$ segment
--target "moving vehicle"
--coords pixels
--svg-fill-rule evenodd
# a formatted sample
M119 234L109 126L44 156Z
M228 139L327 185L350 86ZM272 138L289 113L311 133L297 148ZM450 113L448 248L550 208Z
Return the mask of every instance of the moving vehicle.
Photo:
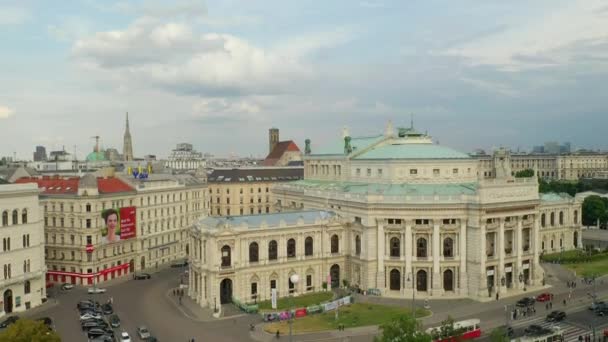
M465 340L479 338L482 333L480 326L480 320L475 318L456 322L454 322L454 330L463 333L457 340ZM434 342L452 342L457 339L453 336L441 336L441 327L434 327L426 330L427 333L430 334Z
M553 341L557 342L560 341L564 341L563 330L558 327L548 328L542 328L542 326L540 330L536 329L534 332L528 333L526 335L510 340L513 342L528 342L549 341Z
M145 340L149 338L151 336L149 331L147 327L145 326L140 326L138 327L137 328L137 333L140 338L140 339Z
M88 294L96 294L105 293L106 291L106 289L104 288L90 288L87 290Z
M6 328L17 321L19 318L19 316L13 316L9 317L0 323L0 328Z
M137 273L139 274L134 274L133 277L134 280L143 280L150 279L151 277L151 275L146 273Z
M121 322L118 316L119 315L113 314L115 315L110 316L109 321L110 325L114 328L120 327Z
M547 321L552 322L558 322L564 320L566 317L566 313L563 311L553 311L548 315L547 316Z
M605 305L605 302L603 301L595 301L589 306L589 310L595 310L597 307Z
M74 285L70 283L65 283L61 285L61 290L68 291L66 290L70 290L74 288Z
M529 326L524 329L524 333L527 335L532 335L536 334L545 330L542 326L534 324Z
M539 302L542 302L551 301L551 300L553 296L551 293L545 292L546 293L542 293L537 296L536 296L535 300Z
M128 333L126 332L122 332L120 337L120 341L123 342L131 342L131 339Z
M188 266L188 261L186 260L182 260L184 261L175 262L171 264L171 267L175 268Z
M530 297L526 297L517 301L516 306L519 307L527 307L532 305L535 303L535 299Z

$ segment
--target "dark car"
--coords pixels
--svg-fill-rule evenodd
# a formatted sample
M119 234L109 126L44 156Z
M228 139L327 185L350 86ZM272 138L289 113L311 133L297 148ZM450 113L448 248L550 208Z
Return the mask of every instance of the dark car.
M183 260L185 261L176 262L172 264L171 263L171 267L176 268L188 266L188 262L187 260Z
M88 340L90 341L88 342L114 342L115 340L116 339L112 336L114 335L105 334L105 335L98 336Z
M596 310L596 308L606 305L604 301L595 301L589 306L589 310Z
M95 328L88 330L87 335L89 339L94 338L101 336L107 335L110 336L111 331L105 330L107 329L98 328Z
M528 335L532 335L537 334L542 331L544 330L544 328L538 325L534 325L534 324L529 326L524 329L524 333Z
M83 331L86 331L95 328L101 328L104 326L100 325L103 323L100 321L89 321L81 323L81 327Z
M521 307L527 307L533 305L534 305L535 301L534 299L529 297L525 297L517 301L516 306Z
M608 316L608 306L604 305L604 306L597 307L594 311L596 315L601 316Z
M110 316L109 321L111 327L116 328L120 327L121 322L119 318L115 313L114 315Z
M151 275L146 273L138 273L133 275L133 279L138 280L143 280L150 279L151 277Z
M152 336L151 336L145 341L150 342L157 342L159 341L156 337Z
M109 315L113 314L113 308L111 304L107 303L102 305L102 310L104 315Z
M558 322L564 320L566 317L566 313L562 311L553 311L546 317L547 321L552 322Z
M78 301L77 307L78 309L87 308L94 308L99 306L99 303L95 301L89 300L83 300L79 302Z
M0 323L0 328L5 328L12 324L16 322L19 318L18 316L12 316L10 317L9 317Z

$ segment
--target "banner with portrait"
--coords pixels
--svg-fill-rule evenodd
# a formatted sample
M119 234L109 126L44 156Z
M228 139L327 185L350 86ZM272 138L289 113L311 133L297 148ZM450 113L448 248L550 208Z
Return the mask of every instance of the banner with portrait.
M136 207L132 206L133 207L113 208L106 209L102 211L103 226L102 231L102 239L101 237L102 244L114 243L120 241L130 239L136 237Z

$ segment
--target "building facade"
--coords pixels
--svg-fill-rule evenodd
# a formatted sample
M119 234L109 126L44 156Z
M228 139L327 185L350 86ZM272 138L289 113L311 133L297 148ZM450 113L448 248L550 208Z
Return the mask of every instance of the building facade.
M33 161L45 161L47 160L47 156L46 149L44 146L36 146L35 152L33 154Z
M507 152L494 154L492 178L483 178L477 158L434 143L430 137L411 128L400 128L396 135L390 123L384 134L364 137L353 137L347 134L333 144L318 149L312 146L304 158L304 180L276 185L271 188L279 213L219 221L208 218L200 220L191 230L191 243L202 248L203 252L192 265L191 296L204 305L215 305L216 297L227 301L231 296L250 303L254 287L261 299L267 299L274 283L281 295L294 292L313 291L325 282L332 286L340 286L342 280L363 289L376 289L386 296L411 297L414 290L419 298L464 297L487 300L497 295L508 296L521 293L525 289L536 289L544 285L544 272L539 263L539 255L544 251L556 251L559 237L564 251L580 246L580 204L571 199L540 197L537 178L513 178ZM308 220L304 217L312 211L318 216L330 211L337 218ZM304 281L293 288L288 279L293 272L299 274ZM556 218L553 226L541 225L552 212ZM545 239L554 239L553 249L541 244ZM279 252L277 264L269 256L276 248ZM252 267L257 249L260 268ZM307 240L312 244L313 254L309 256L306 248ZM310 290L306 279L309 274L313 276Z
M296 143L293 140L279 141L279 129L275 128L271 128L269 131L269 152L268 154L262 163L263 166L269 166L282 167L290 165L296 162L302 162L302 154Z
M98 177L88 174L83 177L44 177L19 179L18 183L36 183L41 190L40 200L44 208L44 225L45 257L48 270L47 279L52 282L64 282L88 285L96 284L137 271L155 267L187 257L189 248L186 237L186 229L196 218L207 214L206 184L191 176L152 174L143 179L122 175L111 177ZM101 212L111 208L118 210L133 208L135 215L135 236L130 238L110 243L105 241L102 235L106 226Z
M272 194L270 190L273 184L284 182L292 182L303 178L303 167L287 167L281 168L265 167L260 168L218 169L214 169L208 177L209 198L211 202L211 215L218 216L228 216L249 215L267 213L272 213L276 211Z
M201 152L194 151L192 144L186 143L180 143L172 151L165 163L165 167L170 168L176 170L196 170L206 166L206 163Z
M2 242L0 253L0 263L3 269L3 275L0 279L0 290L2 294L0 308L0 317L13 312L21 312L40 305L46 297L44 250L43 230L41 209L38 199L39 190L34 184L9 184L0 186L0 238Z

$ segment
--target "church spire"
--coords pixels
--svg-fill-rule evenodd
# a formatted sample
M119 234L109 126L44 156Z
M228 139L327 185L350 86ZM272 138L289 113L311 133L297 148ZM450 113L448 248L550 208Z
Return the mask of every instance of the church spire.
M126 114L126 124L124 136L123 147L123 159L126 161L133 161L133 155L132 142L129 125L128 111Z

